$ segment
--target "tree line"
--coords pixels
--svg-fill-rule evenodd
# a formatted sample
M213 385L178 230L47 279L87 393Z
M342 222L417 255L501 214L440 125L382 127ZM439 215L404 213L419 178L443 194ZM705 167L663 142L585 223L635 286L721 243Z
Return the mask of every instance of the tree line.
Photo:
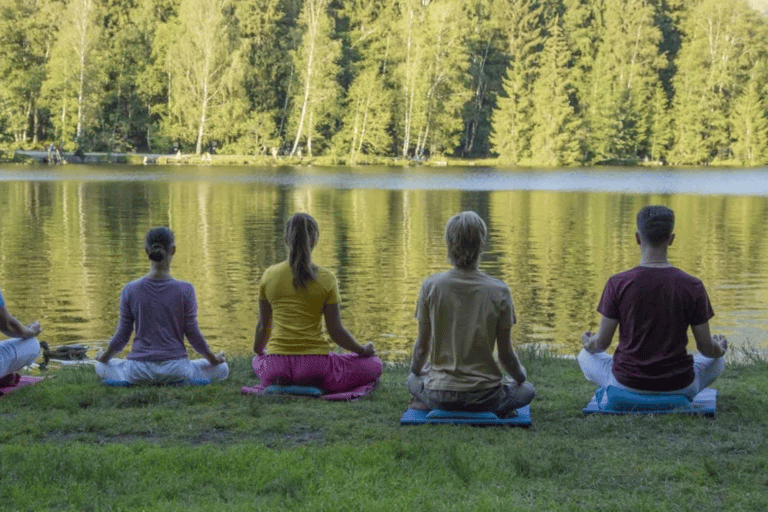
M646 160L679 164L726 162L753 165L768 162L768 20L742 0L265 0L0 0L0 139L5 146L32 147L51 143L85 151L218 152L233 154L327 156L351 163L390 157L422 159L435 155L472 158L496 157L511 165L568 165L617 160Z

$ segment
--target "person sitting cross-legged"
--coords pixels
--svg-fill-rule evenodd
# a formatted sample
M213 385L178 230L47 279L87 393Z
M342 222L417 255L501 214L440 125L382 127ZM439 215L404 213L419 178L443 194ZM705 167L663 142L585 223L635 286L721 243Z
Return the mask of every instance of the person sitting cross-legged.
M445 229L448 257L455 267L446 272L428 277L422 284L416 311L418 329L407 386L412 396L411 408L476 412L492 412L502 418L513 417L516 409L531 403L536 391L527 379L527 373L513 349L511 341L511 328L516 319L510 291L506 284L478 270L478 263L486 241L487 229L483 220L475 212L467 211L450 217ZM494 348L498 348L498 363L494 357ZM502 368L513 378L505 378Z
M40 352L40 344L35 337L42 331L39 322L34 322L26 327L8 312L1 291L0 293L0 332L12 338L0 341L0 387L13 386L18 383L19 379L17 372L34 361Z
M287 260L271 266L264 272L259 285L259 315L254 337L252 368L264 387L272 385L291 385L315 387L328 394L348 393L363 389L372 390L382 374L383 363L376 355L374 345L370 342L362 346L344 326L341 319L340 296L336 276L329 270L313 263L311 255L319 239L319 227L314 218L305 213L295 213L285 225L284 239L288 252ZM323 319L331 340L340 347L353 353L331 353L331 345L322 334Z
M171 262L176 250L173 232L164 226L150 229L145 238L145 251L151 261L151 270L147 275L126 285L122 291L120 301L120 320L115 333L106 350L96 357L95 369L98 376L107 381L126 382L133 384L202 383L226 379L230 372L223 353L213 354L198 326L196 294L192 284L174 279L171 275ZM131 352L126 359L113 358L127 345L135 326L135 335ZM185 335L191 346L204 358L189 360L184 342Z
M706 290L701 280L669 264L667 253L674 240L674 212L665 206L646 206L638 212L636 238L641 250L640 264L634 268L612 276L605 286L598 308L602 316L598 333L586 332L582 335L583 349L578 356L578 362L586 378L601 387L609 385L641 393L681 394L691 399L715 380L723 372L728 340L723 336L710 334L709 321L714 315ZM687 331L690 326L699 353L692 357L687 351ZM605 352L609 347L618 327L619 333L618 345L613 356Z

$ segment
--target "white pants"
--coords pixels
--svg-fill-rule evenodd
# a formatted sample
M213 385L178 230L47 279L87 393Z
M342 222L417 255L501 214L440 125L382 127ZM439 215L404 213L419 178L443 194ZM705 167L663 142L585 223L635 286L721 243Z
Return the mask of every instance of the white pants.
M659 392L650 392L646 390L639 390L623 385L616 380L612 372L613 360L612 356L604 352L592 354L583 349L578 356L578 362L587 380L603 387L610 385L642 394L681 394L691 399L717 379L723 371L725 364L724 357L714 359L706 357L698 353L694 355L693 363L695 376L693 382L686 387L678 390Z
M167 383L183 381L202 382L210 382L214 380L224 380L228 377L229 369L227 363L221 363L217 365L212 365L205 359L190 360L186 359L178 359L162 361L141 361L113 358L106 364L97 361L95 367L96 373L100 378L108 380L135 383Z
M36 338L22 339L18 338L4 340L0 342L0 377L16 372L29 365L39 356L40 344Z

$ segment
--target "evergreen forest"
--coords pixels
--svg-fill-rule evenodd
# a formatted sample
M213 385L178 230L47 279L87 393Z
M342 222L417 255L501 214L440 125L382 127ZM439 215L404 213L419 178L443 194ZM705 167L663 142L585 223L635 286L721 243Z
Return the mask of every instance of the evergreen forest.
M0 146L29 149L55 144L66 150L213 153L251 155L321 156L348 163L364 163L389 158L498 158L503 164L561 166L617 161L643 161L673 164L708 164L759 165L768 161L768 18L741 0L0 0Z

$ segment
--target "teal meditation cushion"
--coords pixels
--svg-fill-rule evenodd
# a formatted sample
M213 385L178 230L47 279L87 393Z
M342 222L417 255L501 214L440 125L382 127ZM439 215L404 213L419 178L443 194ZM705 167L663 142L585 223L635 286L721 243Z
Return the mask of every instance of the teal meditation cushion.
M317 387L311 386L289 385L274 385L274 384L266 387L263 392L264 395L294 395L318 397L324 394L323 390Z
M426 414L426 419L447 419L451 418L462 419L472 419L479 420L481 419L494 420L498 419L498 416L492 412L480 412L458 411L450 411L435 409Z
M691 408L691 402L686 396L678 394L647 394L637 393L613 386L608 386L597 390L595 397L600 410L623 412L652 411L667 411L677 409L687 409Z

